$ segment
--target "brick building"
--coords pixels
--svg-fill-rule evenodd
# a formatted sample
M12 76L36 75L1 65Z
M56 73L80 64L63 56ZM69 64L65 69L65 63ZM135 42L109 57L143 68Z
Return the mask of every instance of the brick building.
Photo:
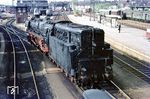
M17 0L17 6L26 6L28 9L28 11L33 12L35 8L38 8L40 11L40 9L44 9L48 8L48 1L46 0Z

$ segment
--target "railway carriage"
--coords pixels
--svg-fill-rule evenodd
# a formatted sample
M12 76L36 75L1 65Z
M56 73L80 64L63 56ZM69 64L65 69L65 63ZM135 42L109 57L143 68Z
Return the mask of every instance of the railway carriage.
M127 10L123 11L128 19L136 20L139 21L148 22L149 24L150 20L150 16L149 11L140 11L134 10L136 11L130 10Z
M28 22L27 28L29 35L28 34L29 41L30 41L37 45L44 53L48 54L55 63L64 70L66 74L70 77L72 81L75 81L78 85L83 87L90 88L96 86L98 86L100 82L112 77L112 69L111 65L113 64L113 51L110 47L110 45L104 42L104 32L102 29L94 28L90 26L76 24L69 21L65 21L53 22L49 20L45 21L44 20L42 21L38 19L33 19ZM40 42L35 42L38 41Z

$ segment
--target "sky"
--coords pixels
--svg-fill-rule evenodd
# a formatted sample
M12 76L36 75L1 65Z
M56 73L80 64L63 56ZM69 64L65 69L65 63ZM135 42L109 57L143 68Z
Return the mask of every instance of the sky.
M12 5L12 0L0 0L0 4L11 5ZM16 1L17 0L15 0L14 5Z
M0 4L11 5L12 5L12 0L0 0ZM50 1L72 1L70 0L47 0ZM18 0L14 0L14 4L16 4L16 1Z
M12 0L0 0L0 4L11 5L12 5ZM70 0L47 0L50 1L72 1ZM16 1L18 0L14 0L14 4L16 5ZM111 1L113 0L109 0L107 1ZM79 0L82 1L84 0Z

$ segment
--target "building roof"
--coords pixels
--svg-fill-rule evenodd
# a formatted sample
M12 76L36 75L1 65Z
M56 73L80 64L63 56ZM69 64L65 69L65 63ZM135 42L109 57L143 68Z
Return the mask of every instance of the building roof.
M25 6L34 7L32 6L37 7L48 7L48 1L46 0L17 0L17 6Z

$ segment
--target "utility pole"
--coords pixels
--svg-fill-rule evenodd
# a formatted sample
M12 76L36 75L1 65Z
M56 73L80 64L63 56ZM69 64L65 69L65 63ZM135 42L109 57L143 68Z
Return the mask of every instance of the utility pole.
M95 20L95 0L93 0L93 12L94 22Z
M90 0L90 22L91 20L92 8L91 3L92 5L92 1Z
M85 0L84 1L84 10L85 8L85 4L86 6L85 1Z
M14 6L14 0L12 0L12 6Z
M93 0L90 0L90 5L91 3L90 8L91 8L90 15L90 22L91 20L92 15L93 13L93 18L95 22L95 0L91 1Z
M34 14L35 6L35 0L32 0L32 8L31 8Z

